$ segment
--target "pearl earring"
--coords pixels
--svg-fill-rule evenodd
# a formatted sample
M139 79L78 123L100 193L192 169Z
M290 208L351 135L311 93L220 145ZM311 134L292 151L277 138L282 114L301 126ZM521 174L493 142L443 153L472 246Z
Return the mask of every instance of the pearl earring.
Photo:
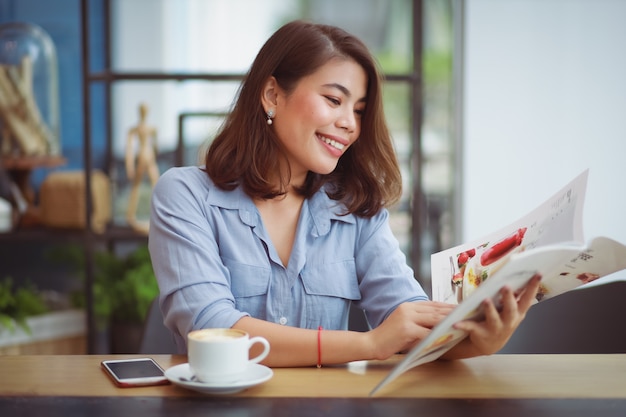
M273 118L275 114L273 109L269 109L267 113L267 123L268 125L272 125L273 122L272 119Z

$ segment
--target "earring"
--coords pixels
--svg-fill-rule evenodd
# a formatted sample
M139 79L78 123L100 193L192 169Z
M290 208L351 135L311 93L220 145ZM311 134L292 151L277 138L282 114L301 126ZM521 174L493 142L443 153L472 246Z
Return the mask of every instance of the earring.
M272 119L273 118L275 114L274 113L274 109L269 109L267 113L267 123L268 125L272 125L273 122Z

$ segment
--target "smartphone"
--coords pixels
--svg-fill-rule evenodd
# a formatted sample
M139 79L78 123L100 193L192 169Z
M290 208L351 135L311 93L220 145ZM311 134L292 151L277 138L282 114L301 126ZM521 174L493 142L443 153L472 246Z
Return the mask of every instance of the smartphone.
M169 380L165 377L163 369L151 358L132 358L134 359L112 360L105 360L101 362L102 367L106 373L110 376L115 384L120 387L132 387L169 384Z

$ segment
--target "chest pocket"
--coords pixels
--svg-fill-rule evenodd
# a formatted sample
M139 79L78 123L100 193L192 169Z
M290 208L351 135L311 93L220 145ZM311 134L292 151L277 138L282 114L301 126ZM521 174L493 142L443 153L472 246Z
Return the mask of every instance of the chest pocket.
M321 322L334 322L347 320L351 301L361 299L356 272L355 260L351 259L327 264L313 265L307 265L300 273L306 297L306 312L307 320L313 324Z
M224 264L230 272L230 279L231 291L235 299L236 309L249 314L254 317L263 319L265 317L267 296L271 273L271 269L257 266L243 264L227 259L222 258Z

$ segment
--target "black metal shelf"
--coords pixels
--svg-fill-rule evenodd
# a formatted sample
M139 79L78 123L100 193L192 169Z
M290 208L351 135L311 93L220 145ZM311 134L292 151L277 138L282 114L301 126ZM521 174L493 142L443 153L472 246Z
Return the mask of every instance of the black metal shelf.
M193 80L212 81L242 81L244 74L218 74L196 73L173 73L151 72L126 72L104 71L90 73L86 75L88 81L93 82L101 81L109 83L116 81L189 81Z
M19 228L9 232L4 233L0 233L0 242L9 242L14 243L24 241L49 241L53 242L64 241L81 241L85 235L85 231L77 230L57 229L53 229L46 227L28 227L26 228Z
M208 81L217 81L221 82L228 81L233 81L240 82L245 76L245 74L237 73L225 73L221 74L209 73L195 73L191 72L187 73L183 72L175 73L153 72L117 71L109 71L105 70L103 71L93 72L86 75L87 81L94 82L106 82L108 83L118 81L191 81L195 80ZM409 73L405 74L385 74L384 76L386 81L394 82L398 81L402 82L413 81L416 77L414 73Z

